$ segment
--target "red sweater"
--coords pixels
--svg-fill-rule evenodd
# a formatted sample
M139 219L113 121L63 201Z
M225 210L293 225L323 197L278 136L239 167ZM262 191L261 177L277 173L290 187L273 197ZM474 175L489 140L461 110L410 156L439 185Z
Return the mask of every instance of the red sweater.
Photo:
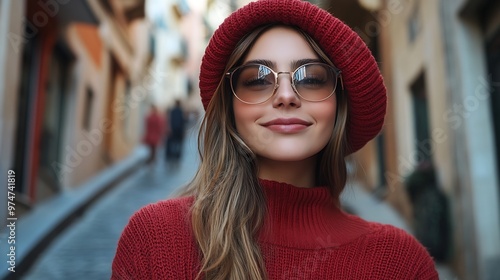
M433 261L425 249L413 237L402 230L392 226L369 222L343 212L333 203L327 189L323 187L311 188L299 188L287 184L261 180L267 198L268 212L264 227L258 238L265 264L268 279L439 279ZM146 206L133 215L121 236L112 267L112 279L195 279L200 266L200 258L187 213L193 200L191 196L163 201Z

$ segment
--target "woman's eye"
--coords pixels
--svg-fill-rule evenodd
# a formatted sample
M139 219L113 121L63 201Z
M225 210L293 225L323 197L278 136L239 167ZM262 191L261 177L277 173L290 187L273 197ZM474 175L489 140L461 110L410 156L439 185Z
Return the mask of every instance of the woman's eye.
M273 82L271 80L264 78L250 78L245 80L240 83L242 89L245 89L253 91L265 91L269 89L269 88L273 86Z
M253 78L255 79L250 79L245 81L244 84L246 86L254 86L267 85L271 83L265 79Z
M323 79L313 77L312 77L305 78L299 81L296 81L296 85L299 86L310 87L314 87L321 86L325 84L325 80Z

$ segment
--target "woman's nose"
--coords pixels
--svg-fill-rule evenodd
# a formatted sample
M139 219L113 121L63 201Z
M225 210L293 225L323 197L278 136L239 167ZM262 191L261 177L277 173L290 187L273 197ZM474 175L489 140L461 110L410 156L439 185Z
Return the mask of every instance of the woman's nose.
M297 107L297 108L301 106L301 101L298 95L295 91L293 87L291 82L291 78L289 73L279 73L278 80L278 86L276 90L275 94L273 98L273 106L276 107ZM287 75L281 75L283 74L289 74Z

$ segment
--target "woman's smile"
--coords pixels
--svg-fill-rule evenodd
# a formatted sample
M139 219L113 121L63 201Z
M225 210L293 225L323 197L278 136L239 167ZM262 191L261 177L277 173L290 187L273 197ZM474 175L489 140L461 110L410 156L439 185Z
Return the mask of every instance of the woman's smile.
M264 127L268 128L268 129L278 133L291 134L300 132L308 128L313 123L297 118L278 118L262 124L260 124Z

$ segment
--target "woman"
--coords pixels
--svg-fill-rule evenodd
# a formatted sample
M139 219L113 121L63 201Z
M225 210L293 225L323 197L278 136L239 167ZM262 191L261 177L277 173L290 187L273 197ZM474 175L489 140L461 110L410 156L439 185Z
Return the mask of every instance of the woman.
M198 172L181 197L152 204L138 211L132 218L122 234L113 265L112 279L438 279L433 262L426 251L413 237L391 226L368 222L340 210L339 196L346 182L345 157L360 148L379 133L384 119L386 104L386 92L377 64L366 46L352 30L330 14L307 2L292 0L263 0L251 3L230 15L213 35L205 52L200 73L200 92L206 111L199 140L202 160Z

